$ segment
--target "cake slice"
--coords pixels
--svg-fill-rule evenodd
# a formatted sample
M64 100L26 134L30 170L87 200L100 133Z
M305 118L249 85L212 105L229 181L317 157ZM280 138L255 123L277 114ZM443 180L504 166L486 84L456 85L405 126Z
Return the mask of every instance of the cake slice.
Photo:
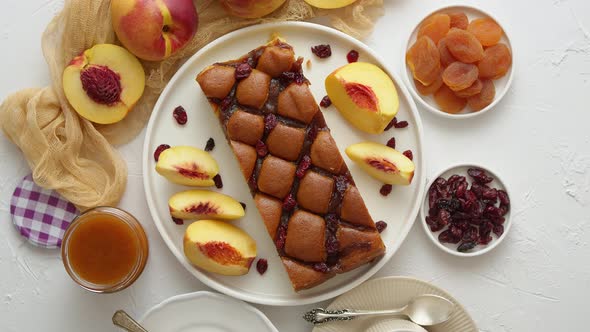
M337 147L321 112L309 88L309 82L302 73L302 58L295 59L293 48L278 38L236 60L214 64L204 69L197 77L197 81L210 102L239 163L262 218L288 273L295 291L311 288L338 274L352 270L383 255L385 248L374 222Z

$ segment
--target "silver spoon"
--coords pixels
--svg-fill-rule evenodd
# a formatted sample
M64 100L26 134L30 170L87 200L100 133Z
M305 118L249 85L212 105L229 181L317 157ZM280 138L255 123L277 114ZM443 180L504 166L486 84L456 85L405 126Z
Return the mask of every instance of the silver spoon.
M144 328L132 318L123 310L119 310L115 312L112 318L113 324L122 328L129 332L149 332Z
M436 295L426 294L415 297L405 306L397 309L387 310L354 310L350 309L334 310L328 310L321 308L314 309L306 313L303 317L305 320L315 325L331 321L342 321L351 320L357 317L376 316L407 316L410 320L419 325L428 326L439 324L447 321L450 317L454 309L454 304L445 298Z

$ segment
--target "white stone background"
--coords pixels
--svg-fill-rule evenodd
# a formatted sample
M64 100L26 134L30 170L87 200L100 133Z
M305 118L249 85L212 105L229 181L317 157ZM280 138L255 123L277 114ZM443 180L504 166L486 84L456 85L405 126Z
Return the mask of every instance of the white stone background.
M475 161L499 171L512 190L513 226L505 242L490 253L476 259L460 259L442 252L432 245L417 222L399 251L376 276L409 275L429 281L449 291L465 305L482 331L583 331L590 311L585 301L590 293L590 142L588 100L590 72L590 2L586 0L481 0L464 2L487 9L508 26L516 53L517 69L512 87L504 100L490 113L468 121L445 120L421 110L425 131L425 145L429 176L452 162ZM115 331L110 322L113 311L121 307L138 316L167 297L207 288L183 268L165 246L151 220L144 198L141 165L143 134L120 149L129 166L129 183L121 205L142 220L152 246L150 261L141 278L129 289L113 295L97 296L76 287L65 273L58 252L34 248L23 241L14 230L9 218L9 202L14 186L29 170L18 149L0 134L0 332L47 331ZM0 99L24 87L47 85L48 73L40 48L40 39L45 26L64 4L59 0L2 0L0 15ZM366 42L400 72L400 46L407 30L425 14L449 1L423 0L386 0L386 13ZM289 308L258 306L282 332L312 330L300 318L301 314L316 305Z

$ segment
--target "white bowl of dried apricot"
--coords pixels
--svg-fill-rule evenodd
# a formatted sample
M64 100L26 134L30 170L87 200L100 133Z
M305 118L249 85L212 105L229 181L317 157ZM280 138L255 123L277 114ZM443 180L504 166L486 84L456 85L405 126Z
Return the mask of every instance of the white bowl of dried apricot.
M503 26L491 15L480 9L468 6L445 6L427 15L411 32L404 50L404 64L406 69L402 72L407 85L416 100L431 112L450 118L469 118L489 111L502 99L510 87L514 73L513 52L510 40Z

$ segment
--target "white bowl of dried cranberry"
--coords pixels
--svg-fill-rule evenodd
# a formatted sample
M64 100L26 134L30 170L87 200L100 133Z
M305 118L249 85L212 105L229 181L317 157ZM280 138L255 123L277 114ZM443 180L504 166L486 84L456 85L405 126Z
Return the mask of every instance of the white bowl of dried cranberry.
M506 186L495 172L472 163L451 166L435 175L429 183L420 211L423 227L427 235L437 247L450 254L462 257L469 257L481 255L490 251L503 241L511 226L511 217L510 195Z

